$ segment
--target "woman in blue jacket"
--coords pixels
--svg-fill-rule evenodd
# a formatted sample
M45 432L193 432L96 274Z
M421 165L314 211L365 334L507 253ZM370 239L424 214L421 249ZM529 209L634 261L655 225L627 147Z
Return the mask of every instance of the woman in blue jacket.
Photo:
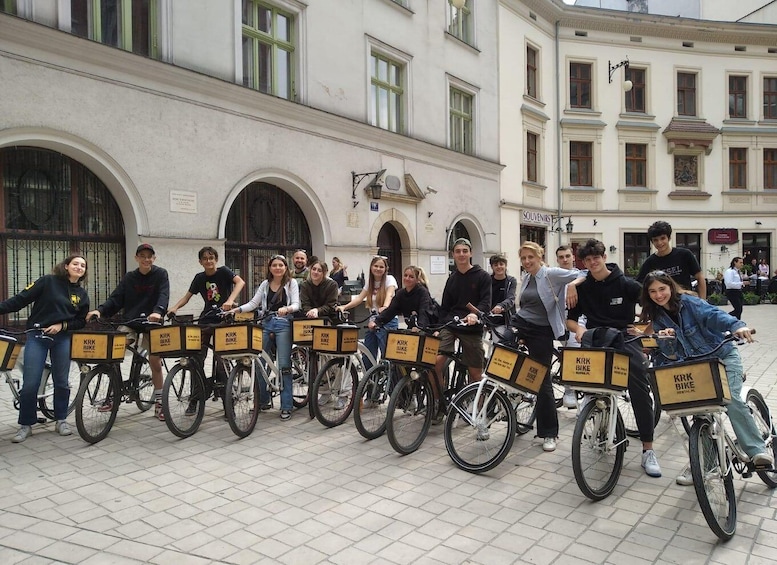
M697 297L681 292L674 280L662 271L652 271L644 279L642 294L642 316L651 321L654 330L663 335L674 335L676 339L674 351L679 361L688 356L703 355L711 351L723 341L725 332L731 332L748 341L752 341L751 333L745 323L716 307ZM725 367L732 399L727 408L728 416L741 447L757 466L772 466L774 462L772 455L767 453L764 442L747 407L741 397L743 366L739 351L729 342L715 353ZM679 484L690 484L685 481L681 482L678 477ZM670 362L664 359L663 363Z

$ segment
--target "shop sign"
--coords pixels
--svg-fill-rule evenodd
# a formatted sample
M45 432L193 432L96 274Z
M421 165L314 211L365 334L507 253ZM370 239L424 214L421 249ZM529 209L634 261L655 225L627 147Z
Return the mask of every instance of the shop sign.
M737 229L710 229L708 232L708 242L712 244L729 244L736 243L739 241Z
M522 210L522 223L527 224L544 225L550 227L552 224L553 215L549 213L529 210Z

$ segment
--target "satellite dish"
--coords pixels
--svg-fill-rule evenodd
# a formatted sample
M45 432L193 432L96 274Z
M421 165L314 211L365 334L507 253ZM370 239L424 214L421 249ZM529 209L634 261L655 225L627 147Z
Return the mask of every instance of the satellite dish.
M401 184L400 179L396 176L392 175L388 175L385 180L385 186L388 190L395 191L399 191Z

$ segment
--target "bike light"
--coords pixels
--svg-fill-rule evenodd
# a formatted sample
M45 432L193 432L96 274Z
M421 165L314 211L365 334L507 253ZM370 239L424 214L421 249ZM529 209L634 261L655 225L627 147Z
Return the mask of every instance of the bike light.
M418 380L420 377L420 373L416 370L411 370L410 373L410 378L413 380Z

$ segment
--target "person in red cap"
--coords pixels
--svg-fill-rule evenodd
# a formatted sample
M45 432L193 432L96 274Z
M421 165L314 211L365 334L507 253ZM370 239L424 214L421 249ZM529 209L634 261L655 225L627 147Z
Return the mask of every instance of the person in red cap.
M135 257L138 268L125 274L120 283L105 302L96 309L89 312L86 317L87 321L94 317L111 316L123 310L123 319L132 320L145 315L150 322L161 322L168 308L170 288L167 270L153 265L156 257L154 247L146 242L137 247ZM154 396L156 405L155 416L160 420L164 420L161 404L163 381L161 357L154 355L148 355L154 389ZM136 331L144 331L142 325L130 328Z

